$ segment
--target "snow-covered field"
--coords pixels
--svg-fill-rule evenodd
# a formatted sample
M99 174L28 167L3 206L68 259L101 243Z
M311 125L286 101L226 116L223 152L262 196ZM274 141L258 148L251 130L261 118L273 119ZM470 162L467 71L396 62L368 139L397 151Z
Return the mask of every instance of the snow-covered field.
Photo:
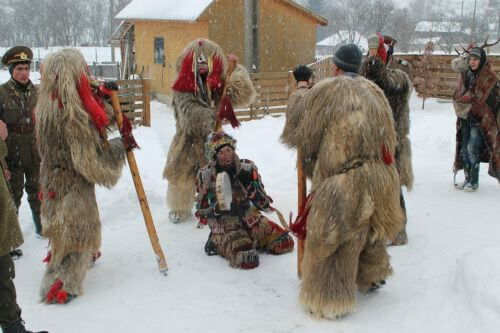
M176 225L168 222L168 208L165 203L166 182L161 175L169 145L175 130L173 114L169 108L157 102L152 103L152 128L137 128L134 133L142 149L135 152L160 240L167 257L169 268L168 276L160 275L151 248L128 167L117 186L111 190L97 188L97 195L103 227L102 257L88 273L85 283L85 294L66 305L46 305L39 302L38 289L44 270L43 258L47 251L47 241L35 238L28 204L24 198L20 213L20 219L25 238L24 256L16 262L16 284L19 302L28 327L56 332L205 332L336 332L498 332L500 325L500 220L499 216L500 188L497 182L486 174L487 166L482 164L479 192L467 193L454 189L452 182L452 164L454 151L455 119L451 104L442 104L432 100L426 101L426 110L421 110L421 99L412 96L411 133L416 184L412 193L405 193L408 215L408 233L411 240L407 246L390 248L394 273L384 288L366 295L357 294L357 310L339 321L314 320L302 310L298 302L299 281L296 275L296 252L281 256L262 255L259 267L250 271L231 269L223 258L206 256L203 248L209 229L197 229L195 219ZM296 213L296 188L295 153L281 145L278 139L284 125L284 117L245 122L238 130L226 129L237 137L239 157L253 159L259 167L267 190L281 211Z

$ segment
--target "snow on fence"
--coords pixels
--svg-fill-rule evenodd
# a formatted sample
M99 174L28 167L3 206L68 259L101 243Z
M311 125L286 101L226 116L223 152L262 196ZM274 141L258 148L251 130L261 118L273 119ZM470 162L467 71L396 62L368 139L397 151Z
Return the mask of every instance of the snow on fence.
M137 80L120 80L116 81L119 87L118 94L121 107L123 114L127 116L131 120L133 124L151 127L150 108L150 79L139 79Z

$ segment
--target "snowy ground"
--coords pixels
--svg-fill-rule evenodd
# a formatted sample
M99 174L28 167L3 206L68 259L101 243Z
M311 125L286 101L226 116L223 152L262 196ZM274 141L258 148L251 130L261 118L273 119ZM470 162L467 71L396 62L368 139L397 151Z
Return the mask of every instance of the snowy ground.
M499 217L500 188L497 182L486 174L487 165L481 167L480 188L477 193L466 193L453 189L451 169L454 151L455 119L451 104L442 104L432 100L426 102L426 111L421 110L421 100L413 95L411 136L413 144L413 161L416 181L414 191L405 194L408 212L408 233L411 240L407 246L390 248L394 273L384 288L367 295L357 295L357 311L339 321L313 320L298 304L299 281L296 275L296 253L279 256L262 255L259 267L249 272L230 268L224 259L204 255L203 247L209 229L196 229L194 218L177 226L168 221L168 209L165 203L166 182L161 176L166 154L175 129L172 111L160 103L152 103L152 128L137 128L134 133L141 147L136 156L160 240L167 257L169 271L166 277L159 274L150 245L128 168L124 169L120 183L111 190L97 188L97 195L103 227L102 257L89 272L85 281L85 294L67 305L46 305L39 302L38 289L45 268L41 261L47 251L47 241L35 238L29 208L24 197L20 213L20 219L25 238L24 255L16 264L18 300L28 327L56 332L304 332L497 332L500 325L500 259L500 221ZM237 137L239 156L254 160L259 167L267 190L281 211L296 211L296 188L295 153L279 144L278 138L284 125L284 118L269 118L245 123L236 131L228 130Z

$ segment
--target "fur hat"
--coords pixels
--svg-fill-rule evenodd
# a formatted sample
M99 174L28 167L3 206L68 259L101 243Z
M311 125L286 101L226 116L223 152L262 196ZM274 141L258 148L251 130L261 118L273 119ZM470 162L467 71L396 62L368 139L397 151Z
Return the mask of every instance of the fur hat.
M340 46L333 56L333 61L336 66L344 71L349 72L357 73L361 64L362 58L362 53L358 46L350 44Z
M223 131L217 131L219 132L214 132L209 135L205 144L205 150L206 156L209 161L214 160L218 151L222 148L226 146L231 146L234 150L236 147L236 141L234 138Z
M309 81L309 80L312 75L312 70L308 67L306 65L300 64L301 65L297 65L293 71L293 75L295 79L297 82L302 81Z

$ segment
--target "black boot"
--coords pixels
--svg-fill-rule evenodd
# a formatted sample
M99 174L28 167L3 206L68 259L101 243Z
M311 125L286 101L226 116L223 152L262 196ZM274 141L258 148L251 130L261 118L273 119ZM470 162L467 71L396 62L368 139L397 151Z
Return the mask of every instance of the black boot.
M18 259L23 255L23 251L20 249L15 249L9 252L10 255L12 260L14 260Z
M216 248L212 240L212 232L211 232L207 241L205 245L205 251L208 256L210 256L217 255L216 250Z
M35 229L37 237L42 238L43 238L42 227L40 213L36 212L32 210L32 216L35 227Z
M48 333L47 331L43 331L35 332L25 330L24 321L20 319L16 322L11 324L6 325L2 324L1 327L2 327L3 333Z

